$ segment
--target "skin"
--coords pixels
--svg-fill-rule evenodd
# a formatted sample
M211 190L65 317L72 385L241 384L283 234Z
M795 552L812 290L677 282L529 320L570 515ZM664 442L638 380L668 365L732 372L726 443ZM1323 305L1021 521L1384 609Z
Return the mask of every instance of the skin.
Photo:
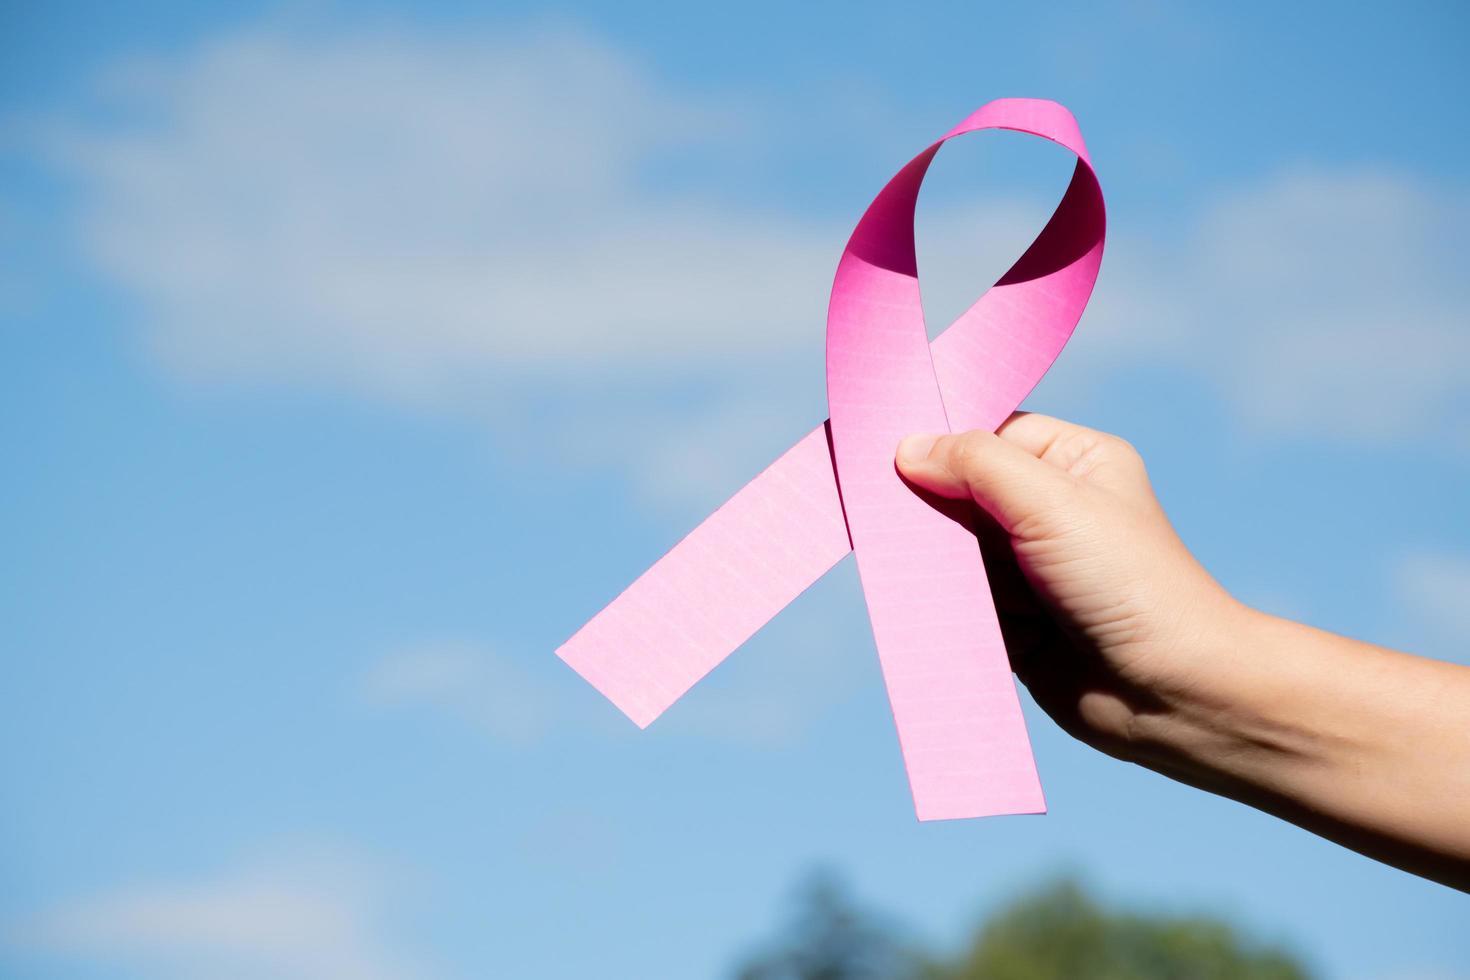
M916 492L978 504L977 530L1014 669L1040 706L1070 734L1109 754L1275 814L1368 856L1470 892L1470 668L1378 647L1259 612L1230 596L1189 553L1157 501L1139 453L1118 437L1040 415L1019 413L993 434L915 435L902 441L895 464Z

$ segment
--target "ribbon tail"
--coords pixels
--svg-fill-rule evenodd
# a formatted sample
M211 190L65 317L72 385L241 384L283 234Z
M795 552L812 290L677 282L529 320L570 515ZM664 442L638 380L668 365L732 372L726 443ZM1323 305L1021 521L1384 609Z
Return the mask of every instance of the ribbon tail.
M826 423L810 432L698 526L558 649L556 654L641 727L646 727L677 699L849 553L851 546L838 492Z

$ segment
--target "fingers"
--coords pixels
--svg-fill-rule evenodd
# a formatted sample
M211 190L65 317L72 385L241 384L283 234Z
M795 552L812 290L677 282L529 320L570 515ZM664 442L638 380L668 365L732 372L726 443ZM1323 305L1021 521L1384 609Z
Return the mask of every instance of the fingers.
M1067 421L1041 414L1026 412L1015 412L995 431L998 436L1025 449L1037 458L1044 458L1062 439L1094 431Z
M1067 473L1043 461L1018 443L981 430L955 435L911 435L900 444L896 464L902 476L912 484L940 496L959 499L969 496L1010 533L1020 523L1062 505L1075 488Z
M1146 472L1141 457L1127 441L1117 436L1044 415L1020 412L1012 415L996 432L1000 437L1021 447L1049 464L1088 482L1117 490L1135 490L1146 482Z
M941 496L962 499L968 496L985 509L1010 533L1021 522L1065 502L1064 494L1083 482L1129 496L1150 495L1144 463L1132 446L1118 437L1044 415L1017 412L993 434L978 432L939 436L915 435L901 442L896 460L899 471L913 485Z

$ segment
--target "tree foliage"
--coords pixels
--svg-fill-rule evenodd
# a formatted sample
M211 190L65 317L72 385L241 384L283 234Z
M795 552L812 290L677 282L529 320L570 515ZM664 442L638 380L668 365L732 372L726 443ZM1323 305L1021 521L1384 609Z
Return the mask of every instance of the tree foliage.
M1021 898L982 927L969 950L952 962L932 964L928 975L936 980L1229 980L1308 980L1308 971L1283 951L1246 942L1228 923L1200 916L1164 916L1108 911L1073 882L1063 881Z
M858 907L831 876L821 876L805 889L795 913L776 941L749 959L735 974L741 980L1311 980L1306 968L1283 950L1251 942L1226 922L1203 916L1157 915L1107 909L1074 881L1060 880L1017 899L991 917L956 956L921 951L882 917Z
M794 916L772 947L749 960L737 973L738 980L901 980L918 977L922 959L898 940L896 930L877 915L854 904L836 878L823 873L813 878L803 891Z

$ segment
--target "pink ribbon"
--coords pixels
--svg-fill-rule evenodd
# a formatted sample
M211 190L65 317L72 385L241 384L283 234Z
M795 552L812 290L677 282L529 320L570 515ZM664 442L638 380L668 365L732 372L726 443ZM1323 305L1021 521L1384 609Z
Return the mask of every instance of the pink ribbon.
M1103 197L1074 117L1062 106L1045 100L1005 99L986 104L917 156L886 185L859 222L839 262L829 305L827 340L828 423L813 430L704 521L561 647L557 654L643 728L846 554L854 550L918 817L923 820L1046 811L1018 697L973 531L918 497L898 476L892 458L904 434L998 428L1039 381L1071 336L1095 283L1105 243ZM1070 185L1039 237L1003 277L931 344L924 326L914 246L914 211L920 186L936 151L948 139L981 129L1009 129L1053 140L1079 158Z

